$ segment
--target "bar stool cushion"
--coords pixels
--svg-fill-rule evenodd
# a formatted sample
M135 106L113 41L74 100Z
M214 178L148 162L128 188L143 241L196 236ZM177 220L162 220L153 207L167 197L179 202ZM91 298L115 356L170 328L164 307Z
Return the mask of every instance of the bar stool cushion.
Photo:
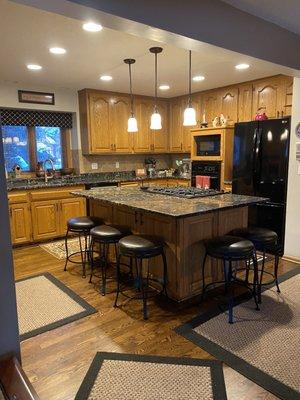
M236 229L229 233L230 234L244 238L251 241L258 250L262 250L267 247L269 246L273 246L277 245L278 237L277 233L271 230L265 228L255 227L249 227L247 228Z
M91 229L97 225L102 223L102 220L96 217L92 217L84 216L82 217L75 217L68 220L67 223L68 229L75 231L87 230Z
M241 237L226 235L225 236L221 236L211 239L204 241L207 253L209 255L216 258L227 259L241 259L246 258L251 256L254 250L254 246L252 242Z
M116 225L104 225L104 224L95 227L91 229L90 233L92 237L95 240L99 239L98 240L106 242L111 242L109 241L117 242L123 237L131 234L131 232L129 228L124 226Z
M162 241L155 237L147 235L130 235L122 238L119 242L119 249L121 254L126 255L138 257L151 257L162 254L164 245Z

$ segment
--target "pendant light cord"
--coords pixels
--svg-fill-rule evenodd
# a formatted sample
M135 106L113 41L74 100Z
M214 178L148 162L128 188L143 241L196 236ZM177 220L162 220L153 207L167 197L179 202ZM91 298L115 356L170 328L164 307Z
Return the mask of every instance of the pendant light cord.
M192 53L190 49L189 51L189 98L188 103L189 107L192 107L191 90L191 74L192 58Z
M131 68L131 64L129 64L129 73L130 89L130 97L131 111L131 115L133 118L134 114L134 106L133 101L132 84L132 77Z
M154 109L156 113L157 110L157 53L155 53L155 105Z

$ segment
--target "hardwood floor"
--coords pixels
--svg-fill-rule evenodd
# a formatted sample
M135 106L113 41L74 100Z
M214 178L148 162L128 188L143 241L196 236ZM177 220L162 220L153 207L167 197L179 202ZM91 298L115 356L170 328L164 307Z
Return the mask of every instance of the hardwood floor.
M178 306L150 304L150 318L147 322L143 321L140 302L130 302L120 309L112 308L114 294L109 294L103 297L97 292L97 286L88 283L88 279L82 279L78 267L71 264L67 272L63 272L64 261L60 261L37 246L14 249L15 273L15 278L18 279L43 272L49 272L59 279L97 309L97 313L72 323L24 341L21 345L23 367L42 400L69 400L73 399L96 352L101 351L147 354L167 356L180 356L200 358L212 358L209 354L174 332L173 328L190 319L200 312L200 308L195 306L179 310ZM224 369L228 396L228 400L274 400L275 397L233 370L225 366ZM282 261L280 265L280 273L299 267L299 265ZM215 305L211 299L201 306L201 311L205 310ZM99 279L95 278L95 284Z

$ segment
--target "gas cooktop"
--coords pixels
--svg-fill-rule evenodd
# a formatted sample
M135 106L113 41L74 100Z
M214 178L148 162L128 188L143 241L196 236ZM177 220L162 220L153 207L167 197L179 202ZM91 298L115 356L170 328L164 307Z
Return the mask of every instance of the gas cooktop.
M186 188L188 187L165 187L156 186L152 187L141 187L141 191L142 190L149 193L167 195L175 197L186 198L190 199L203 197L212 196L216 195L223 194L223 192L212 189L203 189L192 187Z

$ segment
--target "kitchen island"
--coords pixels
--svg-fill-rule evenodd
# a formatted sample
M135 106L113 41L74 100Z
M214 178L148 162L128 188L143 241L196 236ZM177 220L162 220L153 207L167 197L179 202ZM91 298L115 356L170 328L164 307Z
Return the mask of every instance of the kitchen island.
M168 267L168 295L177 302L189 299L201 293L202 288L201 279L202 264L204 253L203 239L206 239L225 234L236 228L246 227L248 223L248 205L268 201L263 198L226 194L197 198L181 198L158 194L152 194L138 188L99 188L95 189L73 192L75 196L82 196L89 200L90 215L101 217L105 222L128 226L135 233L154 235L158 237L166 243L166 252ZM222 268L216 260L207 260L206 281L222 279ZM150 271L153 277L162 277L162 264L159 257L150 261Z

